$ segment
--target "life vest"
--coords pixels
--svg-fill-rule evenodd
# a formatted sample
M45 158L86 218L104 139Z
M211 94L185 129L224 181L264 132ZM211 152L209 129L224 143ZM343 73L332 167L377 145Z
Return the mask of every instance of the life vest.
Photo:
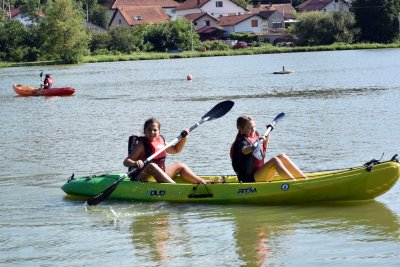
M151 141L145 137L143 136L139 136L133 135L129 137L128 144L128 155L131 153L135 145L140 144L138 143L143 143L145 151L145 156L140 160L144 160L152 155L165 146L165 141L164 137L160 135L155 141ZM151 162L156 163L164 172L165 170L165 164L166 152L165 150L162 152L153 159L152 158ZM129 167L129 171L130 171L134 168L133 167Z
M232 162L232 166L237 175L240 182L255 182L254 178L254 174L257 170L263 166L264 162L264 157L259 160L257 159L250 153L246 155L242 153L243 147L251 145L260 137L257 131L254 138L249 138L242 134L238 133L234 142L231 146L230 153L231 160ZM262 150L265 149L263 144Z
M51 87L53 83L53 79L50 77L46 78L45 77L44 84L44 89L47 89ZM47 83L47 87L46 85Z

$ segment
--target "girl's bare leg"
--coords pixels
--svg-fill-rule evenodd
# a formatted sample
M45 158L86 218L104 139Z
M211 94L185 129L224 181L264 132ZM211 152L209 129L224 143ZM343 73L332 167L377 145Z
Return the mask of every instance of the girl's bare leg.
M286 154L283 153L277 156L290 173L296 178L300 178L307 179L306 175L294 164Z
M208 181L206 181L197 176L191 169L184 164L182 163L175 163L170 165L166 167L166 172L169 177L174 177L179 174L182 178L184 180L190 183L208 183Z
M155 178L158 183L175 183L175 181L164 172L158 165L154 163L150 163L145 167L143 169L139 175L138 174L137 179L143 181L147 181L149 176L151 175Z
M261 167L254 175L255 180L256 182L265 181L271 181L273 177L277 173L281 176L286 179L291 179L295 180L294 176L293 176L283 164L279 158L275 157L273 158L272 158Z

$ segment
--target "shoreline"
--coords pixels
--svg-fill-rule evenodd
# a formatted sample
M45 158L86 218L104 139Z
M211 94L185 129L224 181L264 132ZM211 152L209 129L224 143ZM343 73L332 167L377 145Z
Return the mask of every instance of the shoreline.
M290 47L278 47L272 46L256 47L252 47L244 49L216 51L207 51L203 52L197 51L186 51L178 53L158 52L139 52L130 54L108 55L85 56L82 61L78 64L106 62L127 61L152 60L189 58L202 57L227 56L250 55L264 54L287 53L306 52L329 51L351 50L372 49L400 48L400 43L382 44L344 44L335 44L323 46L310 46L304 47L300 46ZM65 65L65 63L54 61L36 61L34 62L0 62L0 68L16 67L35 66L60 65Z

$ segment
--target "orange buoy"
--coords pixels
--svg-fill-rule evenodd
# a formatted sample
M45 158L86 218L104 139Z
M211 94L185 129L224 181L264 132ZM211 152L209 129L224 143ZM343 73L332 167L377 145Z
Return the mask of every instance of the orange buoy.
M186 78L188 79L186 80L192 80L192 75L190 74L188 74Z

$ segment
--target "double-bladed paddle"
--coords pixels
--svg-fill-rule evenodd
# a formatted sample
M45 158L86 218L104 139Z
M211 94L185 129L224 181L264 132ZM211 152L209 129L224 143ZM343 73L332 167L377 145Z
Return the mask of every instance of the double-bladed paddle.
M253 145L253 156L259 160L260 160L263 158L264 154L264 152L262 148L262 138L259 138ZM264 136L267 136L273 129L276 123L285 117L285 113L281 113L277 115L271 123L266 126L267 129L265 133L264 132Z
M233 106L235 102L228 100L219 103L215 106L208 112L195 124L189 128L189 132L190 132L206 121L210 121L221 117L228 113ZM87 200L87 205L96 205L108 198L112 193L118 185L118 184L122 182L127 176L123 175L110 186L97 196L92 197ZM170 142L164 147L143 161L145 166L153 159L168 148L174 145L179 142L182 138L186 136L186 135L183 131L180 135ZM135 168L128 173L129 175L139 170Z

